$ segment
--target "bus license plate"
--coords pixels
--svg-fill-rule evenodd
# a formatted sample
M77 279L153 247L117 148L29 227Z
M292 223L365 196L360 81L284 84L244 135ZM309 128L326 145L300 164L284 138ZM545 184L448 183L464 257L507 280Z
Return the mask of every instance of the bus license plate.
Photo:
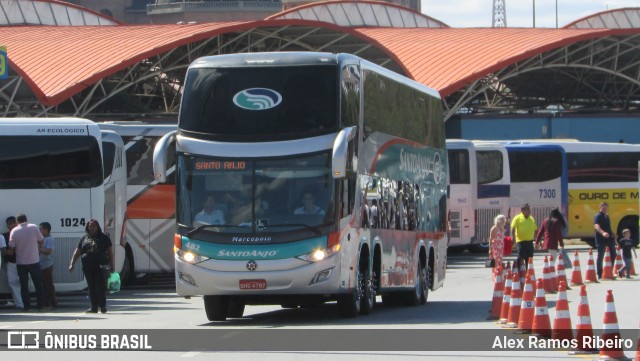
M265 289L267 288L267 284L265 279L246 279L244 280L240 280L239 283L239 288L242 290Z

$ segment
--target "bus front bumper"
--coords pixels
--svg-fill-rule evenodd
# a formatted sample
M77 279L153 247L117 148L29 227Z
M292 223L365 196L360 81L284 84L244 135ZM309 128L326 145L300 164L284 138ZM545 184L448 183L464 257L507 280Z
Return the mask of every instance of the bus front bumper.
M180 296L217 295L245 295L249 296L264 295L313 295L334 294L344 292L346 282L341 281L340 274L340 254L336 254L322 261L311 263L306 263L297 267L291 268L292 260L283 260L255 261L249 260L225 261L210 260L197 264L188 263L176 257L175 261L176 279L176 292ZM216 264L224 261L225 267ZM277 263L283 265L282 269L278 269Z

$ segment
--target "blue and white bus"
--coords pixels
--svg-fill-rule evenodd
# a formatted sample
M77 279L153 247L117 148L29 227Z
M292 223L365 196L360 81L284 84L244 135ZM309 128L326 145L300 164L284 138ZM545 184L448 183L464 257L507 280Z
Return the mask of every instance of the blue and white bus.
M350 317L371 312L379 294L383 303L416 305L426 303L429 291L441 287L445 278L447 238L446 174L447 166L441 100L436 91L353 55L305 52L253 53L204 57L193 62L187 71L177 130L158 141L154 154L154 169L157 181L165 180L168 144L176 140L176 213L175 258L177 295L188 297L202 294L209 321L242 316L246 304L279 304L285 307L309 306L336 300L342 316Z

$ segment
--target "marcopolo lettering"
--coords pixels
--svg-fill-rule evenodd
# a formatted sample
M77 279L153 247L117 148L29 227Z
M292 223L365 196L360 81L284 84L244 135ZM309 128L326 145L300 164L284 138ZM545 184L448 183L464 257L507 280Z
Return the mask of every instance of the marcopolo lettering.
M220 257L249 257L254 258L259 257L263 258L272 257L276 256L279 252L275 250L263 251L252 250L250 251L234 251L220 250L217 255Z
M272 241L272 237L267 236L263 237L241 237L235 236L233 237L232 237L231 241L237 243L253 243L270 242Z

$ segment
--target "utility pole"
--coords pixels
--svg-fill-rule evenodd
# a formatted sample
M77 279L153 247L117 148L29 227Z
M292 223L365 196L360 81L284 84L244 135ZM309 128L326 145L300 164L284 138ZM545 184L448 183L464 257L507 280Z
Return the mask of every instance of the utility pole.
M506 3L506 0L493 0L492 27L496 28L497 27L507 27Z
M537 27L536 26L536 21L535 16L536 18L535 5L535 0L533 0L533 10L532 8L533 14L533 28Z

